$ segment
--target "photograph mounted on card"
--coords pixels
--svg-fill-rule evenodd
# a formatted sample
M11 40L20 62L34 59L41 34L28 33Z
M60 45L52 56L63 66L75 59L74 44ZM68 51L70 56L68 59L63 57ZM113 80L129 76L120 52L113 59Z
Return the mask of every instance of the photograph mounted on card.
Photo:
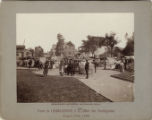
M142 2L133 1L129 2L93 1L40 1L12 2L8 1L2 3L0 7L0 15L1 19L0 24L1 42L0 46L1 51L1 92L0 96L1 106L1 114L3 118L16 120L17 119L28 120L35 119L42 120L59 119L63 120L84 119L106 119L110 120L125 119L150 119L152 111L150 107L152 103L152 97L151 95L152 85L150 70L151 72L151 36L152 28L150 27L152 23L150 4L148 1Z

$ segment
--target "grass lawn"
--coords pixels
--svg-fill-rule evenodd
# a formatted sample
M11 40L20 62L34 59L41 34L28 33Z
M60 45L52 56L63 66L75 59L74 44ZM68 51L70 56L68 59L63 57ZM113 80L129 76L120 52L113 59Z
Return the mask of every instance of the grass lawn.
M127 71L123 72L119 74L116 74L110 76L116 78L123 80L131 82L134 82L134 72L130 72Z
M86 85L75 78L69 77L51 76L43 77L39 75L36 75L29 70L17 70L17 102L23 102L27 103L36 102L40 103L43 102L111 102L110 100L101 95L97 93Z

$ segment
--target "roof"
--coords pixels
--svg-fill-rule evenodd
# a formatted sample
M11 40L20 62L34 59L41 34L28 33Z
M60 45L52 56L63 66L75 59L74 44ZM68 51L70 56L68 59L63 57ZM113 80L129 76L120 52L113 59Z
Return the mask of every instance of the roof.
M73 46L75 45L70 41L66 43L66 45Z
M25 49L25 45L16 45L16 48L19 49Z

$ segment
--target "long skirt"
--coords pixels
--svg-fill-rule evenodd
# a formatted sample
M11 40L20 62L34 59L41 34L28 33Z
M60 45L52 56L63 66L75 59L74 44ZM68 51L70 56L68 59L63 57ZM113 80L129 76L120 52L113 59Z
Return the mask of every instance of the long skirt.
M43 74L45 76L47 76L48 72L48 69L44 69Z

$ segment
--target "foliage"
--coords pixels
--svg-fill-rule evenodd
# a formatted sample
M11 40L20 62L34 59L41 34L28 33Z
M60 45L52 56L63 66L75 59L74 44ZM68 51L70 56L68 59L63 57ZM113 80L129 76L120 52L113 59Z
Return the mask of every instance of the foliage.
M107 33L105 37L91 36L89 35L87 38L87 40L82 40L82 44L80 52L87 52L85 53L90 52L91 52L93 57L94 53L97 49L98 48L102 47L103 46L108 46L106 47L110 48L111 52L111 57L112 55L112 51L115 44L117 44L117 40L115 38L115 33L111 33L109 36Z
M58 41L56 47L56 53L54 53L58 56L61 56L63 54L64 46L64 39L62 35L60 34L58 34L57 37Z
M125 55L129 55L127 56L132 55L134 55L134 35L131 36L133 37L128 38L127 44L125 48L124 50L123 48L122 54Z
M95 51L97 50L98 46L98 41L92 38L94 37L91 36L86 37L89 39L85 40L82 40L83 44L82 42L81 51L82 52L86 52L84 53L91 52L92 54L93 57Z
M37 46L36 48L35 46L35 57L42 57L44 53L43 48L41 46Z
M111 35L106 34L105 37L104 44L108 47L110 48L111 57L112 57L113 51L114 46L117 44L117 40L115 39L115 35L117 34L114 33L109 34Z
M114 52L115 57L119 52L122 56L129 56L134 55L134 34L130 37L129 38L127 32L125 36L127 40L126 47L123 49L121 49L117 47L115 47Z

